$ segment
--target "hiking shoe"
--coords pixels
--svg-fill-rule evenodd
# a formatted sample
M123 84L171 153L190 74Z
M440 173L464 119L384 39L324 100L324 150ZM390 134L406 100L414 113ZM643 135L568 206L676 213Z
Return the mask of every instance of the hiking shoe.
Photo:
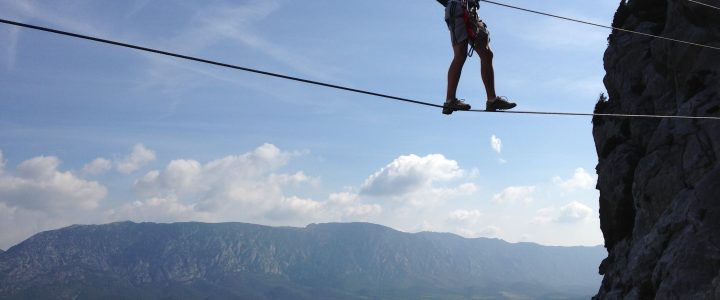
M446 101L444 104L442 113L448 115L457 110L464 110L466 111L471 109L471 106L460 99L455 99L450 101Z
M495 100L486 102L486 111L508 110L514 108L516 105L516 103L511 102L510 103L506 97L496 97Z

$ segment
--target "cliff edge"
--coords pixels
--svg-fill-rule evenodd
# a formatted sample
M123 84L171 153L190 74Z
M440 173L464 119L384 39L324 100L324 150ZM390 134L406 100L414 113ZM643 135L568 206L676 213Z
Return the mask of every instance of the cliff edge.
M698 120L596 117L593 121L593 134L599 161L597 168L601 226L609 255L600 266L600 273L604 275L603 283L595 299L720 299L720 143L720 120ZM720 116L720 51L621 31L613 31L604 58L606 74L604 81L609 98L598 101L596 113L605 113L705 116ZM720 47L720 10L685 0L622 0L612 26L660 36Z

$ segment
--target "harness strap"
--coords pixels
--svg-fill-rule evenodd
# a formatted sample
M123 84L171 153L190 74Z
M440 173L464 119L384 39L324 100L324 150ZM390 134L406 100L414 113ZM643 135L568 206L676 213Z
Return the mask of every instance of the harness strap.
M474 51L476 52L474 47L477 39L477 32L475 26L477 26L478 15L477 14L477 9L478 3L472 0L461 1L466 5L463 16L466 29L470 46L468 52L468 57L472 57ZM453 1L458 1L456 0L450 0Z

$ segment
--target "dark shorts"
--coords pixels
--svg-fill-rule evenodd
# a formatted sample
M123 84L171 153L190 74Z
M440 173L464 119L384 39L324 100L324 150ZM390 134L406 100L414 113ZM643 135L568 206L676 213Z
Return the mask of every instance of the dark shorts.
M468 37L476 37L474 48L477 49L487 48L489 43L489 32L485 23L478 19L468 19L470 29L468 29L468 23L466 23L466 10L464 4L459 1L450 1L446 7L445 14L445 20L449 29L451 37L451 41L454 46L463 43L467 43L471 38Z

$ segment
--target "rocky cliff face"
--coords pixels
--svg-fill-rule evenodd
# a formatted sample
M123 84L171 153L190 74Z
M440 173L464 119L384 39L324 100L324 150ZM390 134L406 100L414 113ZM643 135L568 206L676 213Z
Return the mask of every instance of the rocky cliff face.
M599 162L597 167L601 225L609 255L599 268L605 278L596 299L720 299L720 139L720 121L595 117L593 131ZM604 59L606 75L604 82L610 97L597 103L596 113L609 113L708 116L720 116L720 51L617 31L611 34ZM720 47L720 11L685 0L630 0L621 4L613 22L615 27Z

